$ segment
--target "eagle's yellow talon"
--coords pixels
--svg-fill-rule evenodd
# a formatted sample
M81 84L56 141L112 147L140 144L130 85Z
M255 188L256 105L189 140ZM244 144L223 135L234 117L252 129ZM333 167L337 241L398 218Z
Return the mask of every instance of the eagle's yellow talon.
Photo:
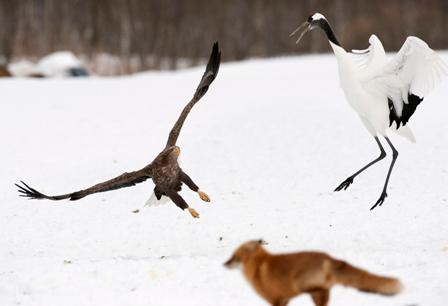
M193 218L199 218L199 214L196 210L192 208L188 208L189 213L190 213Z
M201 199L202 200L206 202L210 202L210 200L209 196L205 193L201 191L198 191L198 193Z

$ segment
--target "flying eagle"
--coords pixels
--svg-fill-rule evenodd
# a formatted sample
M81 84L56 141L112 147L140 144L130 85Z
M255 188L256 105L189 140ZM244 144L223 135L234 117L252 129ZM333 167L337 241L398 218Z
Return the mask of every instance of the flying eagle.
M182 126L187 116L193 107L206 93L210 85L217 76L220 64L221 53L217 41L213 46L212 52L204 73L191 101L187 104L170 132L166 146L150 164L139 170L131 172L127 172L110 180L95 185L86 189L62 195L54 196L48 196L32 188L22 181L23 185L15 184L19 189L20 196L32 199L41 199L58 200L69 199L73 201L78 200L93 193L104 192L131 186L142 182L151 178L155 184L154 193L159 201L163 195L169 197L177 206L183 210L187 209L193 218L198 218L199 214L192 208L185 201L178 193L181 189L182 183L184 183L192 190L198 193L199 197L204 201L208 202L211 200L206 193L202 192L189 176L181 169L178 163L178 157L180 153L180 149L176 144Z

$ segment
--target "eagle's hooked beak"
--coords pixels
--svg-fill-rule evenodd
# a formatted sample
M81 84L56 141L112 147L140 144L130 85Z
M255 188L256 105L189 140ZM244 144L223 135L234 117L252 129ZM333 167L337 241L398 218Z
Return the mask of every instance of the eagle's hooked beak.
M305 34L306 33L312 30L311 24L307 21L306 21L302 24L291 33L290 36L291 37L297 33L297 32L301 31L299 37L296 42L297 45Z
M177 158L180 154L180 152L181 152L179 147L177 145L173 150L173 152Z

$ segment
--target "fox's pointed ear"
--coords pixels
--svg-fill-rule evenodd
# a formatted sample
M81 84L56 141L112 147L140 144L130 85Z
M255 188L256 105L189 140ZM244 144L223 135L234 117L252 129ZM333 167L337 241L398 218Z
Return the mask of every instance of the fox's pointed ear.
M256 242L260 245L268 245L268 241L267 243L264 239L260 239Z

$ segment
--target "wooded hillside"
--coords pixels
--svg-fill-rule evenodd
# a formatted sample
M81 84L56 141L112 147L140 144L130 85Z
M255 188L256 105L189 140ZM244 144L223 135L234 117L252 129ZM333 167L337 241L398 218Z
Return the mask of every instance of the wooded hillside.
M408 35L415 35L425 39L433 49L448 49L448 0L393 0L389 1L375 0L278 0L129 0L0 0L0 56L4 62L23 57L34 59L58 50L70 50L80 56L95 68L102 59L114 67L106 73L116 74L148 69L174 69L180 66L194 65L207 57L212 41L220 40L224 61L239 60L251 57L266 57L303 52L329 52L329 47L322 34L316 31L306 37L298 48L289 36L290 32L311 14L318 11L325 15L333 26L340 41L347 48L366 48L370 33L377 33L388 51L397 50Z

